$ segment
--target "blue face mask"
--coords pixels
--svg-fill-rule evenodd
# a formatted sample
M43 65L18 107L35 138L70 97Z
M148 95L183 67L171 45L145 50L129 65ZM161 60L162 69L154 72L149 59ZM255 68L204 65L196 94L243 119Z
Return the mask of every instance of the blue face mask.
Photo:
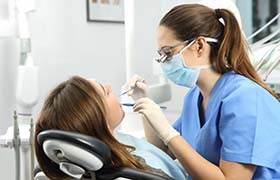
M200 73L201 69L210 68L211 66L212 65L200 66L192 67L185 65L184 60L182 56L182 52L192 45L195 41L195 40L188 45L184 48L176 55L172 57L172 59L161 64L161 67L164 73L167 77L169 79L173 82L178 85L187 87L191 88L195 86L196 83ZM209 42L217 42L217 40L216 39L208 38L204 38Z

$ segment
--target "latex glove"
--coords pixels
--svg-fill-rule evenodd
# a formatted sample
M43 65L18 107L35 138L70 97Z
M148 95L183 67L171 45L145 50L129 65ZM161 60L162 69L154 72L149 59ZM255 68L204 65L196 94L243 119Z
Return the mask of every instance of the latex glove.
M146 118L143 119L148 121L148 122L155 131L158 137L163 141L166 146L170 140L176 136L180 135L179 134L171 125L166 118L160 108L155 102L148 98L142 98L138 100L137 100L134 105L133 110L140 113Z
M143 77L137 75L133 75L122 87L122 92L124 92L128 91L127 94L127 95L132 97L135 102L138 98L148 97L148 87L145 82L144 78L141 78Z

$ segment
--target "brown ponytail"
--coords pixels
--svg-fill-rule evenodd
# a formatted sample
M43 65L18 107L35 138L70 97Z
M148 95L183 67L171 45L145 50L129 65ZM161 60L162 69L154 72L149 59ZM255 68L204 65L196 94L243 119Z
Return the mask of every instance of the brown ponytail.
M260 85L276 98L280 101L275 92L268 87L260 78L250 61L248 54L248 45L240 29L238 22L232 13L225 9L214 10L205 6L198 4L185 4L174 7L160 20L160 25L168 28L173 31L178 40L183 41L200 36L210 37L218 39L218 44L210 43L211 47L210 59L213 69L217 72L222 74L231 70L246 77ZM223 18L224 24L219 21L219 18Z
M236 19L233 14L229 11L225 9L220 9L219 12L225 23L224 28L222 41L219 48L217 56L217 64L224 64L225 58L228 67L229 66L231 70L248 78L260 85L276 98L279 102L279 99L275 92L272 90L261 80L252 64L251 64L248 53L248 45L246 40L241 31L238 23Z

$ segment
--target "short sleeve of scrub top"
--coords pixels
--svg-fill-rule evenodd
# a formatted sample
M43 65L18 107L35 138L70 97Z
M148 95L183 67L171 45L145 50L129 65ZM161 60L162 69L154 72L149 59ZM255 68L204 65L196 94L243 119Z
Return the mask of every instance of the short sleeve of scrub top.
M221 151L221 159L225 160L251 164L273 169L280 171L280 107L279 102L264 89L252 83L248 83L239 88L225 98L223 99L221 108L219 128L220 136L222 142ZM267 169L259 168L256 172L255 176L258 176L257 173L266 173ZM276 176L280 179L280 173ZM269 178L274 179L275 177L270 176Z
M280 104L269 92L250 80L233 72L228 72L221 76L211 92L205 114L205 122L203 126L200 125L198 105L200 93L197 87L190 90L187 94L184 101L184 108L181 115L175 123L174 126L191 146L205 158L218 166L221 159L229 161L256 165L256 170L252 180L273 179L280 179Z

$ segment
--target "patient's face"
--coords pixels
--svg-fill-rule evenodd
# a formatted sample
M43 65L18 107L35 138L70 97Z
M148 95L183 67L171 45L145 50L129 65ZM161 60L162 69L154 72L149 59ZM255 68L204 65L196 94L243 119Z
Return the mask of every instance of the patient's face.
M102 84L101 84L94 80L89 80L93 85L100 93L104 98L106 103L107 109L107 121L109 128L113 131L120 123L124 117L124 112L120 103L117 97L112 90L111 85L106 83Z

